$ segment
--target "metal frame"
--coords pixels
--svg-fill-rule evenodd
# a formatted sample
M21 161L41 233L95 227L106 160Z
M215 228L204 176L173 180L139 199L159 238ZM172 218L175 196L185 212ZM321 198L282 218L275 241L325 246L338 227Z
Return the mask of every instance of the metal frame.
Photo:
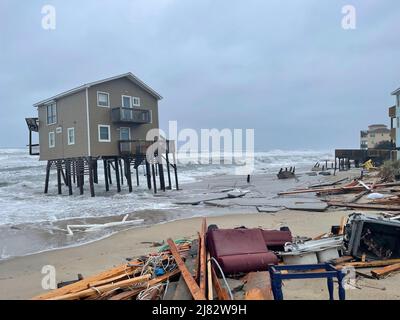
M334 300L334 296L333 292L334 288L333 282L333 278L337 278L338 282L338 286L339 300L345 300L345 291L342 284L343 279L345 275L342 271L337 269L331 264L313 264L311 265L292 265L270 266L269 268L272 290L275 300L283 300L282 285L282 280L299 279L309 279L326 278L330 300ZM317 270L322 269L326 271L311 272L309 271ZM282 273L282 271L294 271L294 273Z

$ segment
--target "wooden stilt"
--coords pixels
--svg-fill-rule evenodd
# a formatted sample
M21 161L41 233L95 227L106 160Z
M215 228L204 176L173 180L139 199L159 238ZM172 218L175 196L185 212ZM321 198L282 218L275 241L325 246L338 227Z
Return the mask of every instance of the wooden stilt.
M163 165L162 163L158 163L158 168L160 184L160 189L164 191L164 193L166 189L165 187L165 183L164 174Z
M46 171L45 186L44 193L47 194L48 192L49 178L51 166L51 161L49 161L47 162Z
M94 184L94 163L92 159L90 158L87 159L89 170L89 185L90 189L91 197L95 197Z
M129 190L129 192L132 192L132 180L131 171L130 160L128 159L126 159L124 165L125 165L126 175L127 182Z
M60 195L62 194L61 181L61 165L60 161L57 161L57 180L58 194Z
M97 159L92 160L93 162L93 166L94 172L93 170L94 178L93 176L94 180L94 183L98 184L98 166Z
M72 195L73 193L72 187L71 170L71 162L70 160L66 160L65 164L66 170L66 176L68 184L67 183L68 187L69 195Z
M73 182L75 185L76 181L76 162L74 159L72 162L72 174Z
M65 185L68 186L68 184L66 176L64 172L62 164L64 162L61 160L60 159L59 163L61 174Z
M135 170L136 172L136 176L137 186L139 186L139 175L138 168L137 166Z
M170 172L170 168L169 155L167 150L166 155L166 161L167 173L168 181L168 185L167 189L171 190L172 188L171 177Z
M156 176L155 175L155 165L153 164L151 164L151 167L153 179L153 189L154 193L157 193Z
M124 185L124 178L123 178L124 176L123 171L127 172L126 171L126 167L124 171L123 169L124 169L123 167L122 160L120 159L117 161L119 162L120 170L121 184ZM125 166L125 163L124 164Z
M151 188L151 178L150 165L148 161L146 160L145 164L146 168L146 174L147 184L149 191Z
M104 175L105 180L105 184L106 192L110 191L109 190L109 183L108 172L109 174L108 168L108 164L106 159L103 159Z
M107 161L108 166L107 167L108 172L109 184L112 185L112 178L111 169L111 165L110 161Z
M177 167L175 163L174 166L173 164L175 178L176 190L179 190L178 178L177 171Z
M79 161L78 159L78 167L77 172L78 170L78 176L77 178L79 183L80 195L83 195L84 193L84 188L83 190L84 182L84 161L80 159Z
M119 165L118 162L119 162L117 158L115 158L115 168L116 178L117 188L117 192L121 192L120 177Z

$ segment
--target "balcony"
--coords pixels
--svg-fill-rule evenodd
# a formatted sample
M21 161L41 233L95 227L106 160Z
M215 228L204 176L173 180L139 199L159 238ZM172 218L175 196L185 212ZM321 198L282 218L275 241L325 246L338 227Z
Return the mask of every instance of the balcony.
M396 106L393 106L389 108L389 117L392 118L396 118Z
M145 155L147 150L154 142L155 141L137 140L119 140L119 151L120 155Z
M114 108L110 111L112 111L112 122L115 123L121 123L142 124L146 124L151 123L151 114L150 110L141 109L135 108L128 108L120 107L118 108Z

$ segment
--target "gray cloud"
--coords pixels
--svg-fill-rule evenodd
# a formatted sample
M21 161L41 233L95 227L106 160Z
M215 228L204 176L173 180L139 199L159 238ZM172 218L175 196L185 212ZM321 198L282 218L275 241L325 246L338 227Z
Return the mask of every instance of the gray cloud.
M371 123L388 123L387 108L395 103L389 92L400 86L400 44L396 37L400 21L397 1L383 0L319 1L315 0L237 1L128 0L124 1L38 1L2 0L0 4L1 17L0 22L0 91L1 101L0 114L3 124L0 128L0 147L24 146L28 137L23 117L35 115L32 103L83 83L130 71L144 80L164 96L160 104L161 126L167 128L167 120L178 120L179 128L254 128L256 133L256 147L260 150L276 149L326 149L336 147L358 147L359 130ZM45 4L55 5L57 12L57 30L45 32L41 27L41 7ZM346 31L341 28L341 7L349 3L357 8L357 30Z

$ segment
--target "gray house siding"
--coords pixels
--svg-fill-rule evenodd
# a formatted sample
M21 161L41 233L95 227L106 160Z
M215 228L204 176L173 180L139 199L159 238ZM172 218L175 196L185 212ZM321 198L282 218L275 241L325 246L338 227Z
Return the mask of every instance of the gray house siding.
M153 96L126 78L121 78L93 86L88 89L90 129L91 152L91 156L115 156L119 155L118 142L120 139L120 127L130 127L131 140L145 140L147 132L151 129L159 128L158 109L158 100ZM122 95L140 98L140 108L150 110L152 114L152 124L116 124L112 123L111 114L111 110L122 106ZM110 125L111 142L99 142L98 125ZM97 91L109 93L110 108L97 106Z
M39 127L40 155L40 160L52 160L66 158L79 157L88 155L87 151L88 141L87 137L86 98L85 90L84 90L56 100L57 110L57 124L47 125L47 108L45 104L38 107ZM75 128L75 145L68 145L68 128ZM55 134L55 148L49 148L49 134L52 130ZM61 128L62 132L58 133L56 132L57 128Z

